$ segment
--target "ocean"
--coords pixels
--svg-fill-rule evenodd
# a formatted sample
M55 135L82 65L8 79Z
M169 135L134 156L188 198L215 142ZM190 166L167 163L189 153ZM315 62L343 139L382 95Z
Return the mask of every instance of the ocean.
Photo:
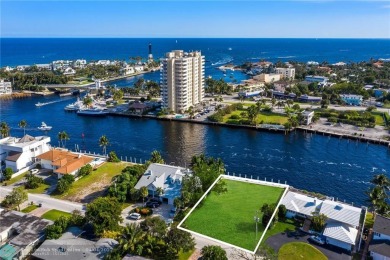
M213 39L198 38L172 39L168 38L160 39L112 38L47 38L0 38L1 54L0 66L10 66L49 63L55 60L63 60L86 59L87 61L104 59L129 60L130 57L139 56L146 58L148 54L148 44L151 43L154 58L159 58L169 51L177 49L188 51L197 50L202 51L206 58L206 68L220 65L230 62L238 64L248 61L257 61L261 59L272 61L285 61L294 60L306 62L311 61L335 63L340 61L347 62L356 62L382 58L386 59L390 58L390 39L384 39L230 39L217 38Z

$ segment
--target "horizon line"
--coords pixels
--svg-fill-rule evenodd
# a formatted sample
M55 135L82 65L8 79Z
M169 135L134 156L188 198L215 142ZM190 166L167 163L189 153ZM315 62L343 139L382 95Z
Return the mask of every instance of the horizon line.
M20 36L15 37L9 36L4 37L0 36L0 39L374 39L372 40L379 39L390 40L390 37L386 38L387 37L199 37L195 36L187 37L145 37L146 36L138 37L132 36L128 37L112 36L108 37L90 36L57 36L53 37L47 36L38 37Z

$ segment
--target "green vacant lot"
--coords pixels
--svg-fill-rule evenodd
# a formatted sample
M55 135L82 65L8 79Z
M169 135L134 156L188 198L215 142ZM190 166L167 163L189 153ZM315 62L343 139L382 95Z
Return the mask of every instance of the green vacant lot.
M71 216L71 213L61 211L53 209L49 211L48 211L41 216L41 218L50 220L54 221L58 219L58 218L62 216L69 217Z
M278 260L299 260L303 259L318 260L326 260L327 258L323 253L309 244L301 242L291 242L293 243L288 243L283 245L280 249L278 255Z
M256 232L254 219L255 213L265 203L271 204L279 201L283 193L284 189L280 188L261 185L237 181L226 180L228 192L218 195L213 192L205 197L202 204L197 207L186 220L184 224L185 228L210 237L253 251L265 229L260 222L258 225L258 234L256 239ZM260 212L259 216L261 220L262 215Z
M52 194L53 197L60 199L64 199L72 201L80 202L86 198L84 197L89 197L89 201L92 201L93 199L103 195L105 190L111 183L114 176L119 175L126 166L131 165L130 163L121 162L117 163L107 162L94 171L88 175L81 178L73 183L68 191L63 194ZM87 200L82 202L88 202Z
M286 115L270 112L259 112L256 118L256 124L264 123L265 124L278 124L282 125L288 121L288 117ZM241 113L245 111L246 110L238 110L234 111L230 114L228 114L223 117L223 121L224 123L235 124L240 124L240 120L248 120L248 118L241 115ZM237 117L237 119L233 118L230 117L233 116Z

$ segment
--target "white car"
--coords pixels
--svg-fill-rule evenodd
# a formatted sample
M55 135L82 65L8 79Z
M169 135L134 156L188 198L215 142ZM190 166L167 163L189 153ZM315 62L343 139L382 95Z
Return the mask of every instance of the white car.
M130 219L135 220L139 220L141 217L142 216L138 213L132 213L127 217Z
M34 169L30 170L31 174L36 174L40 171L37 169Z

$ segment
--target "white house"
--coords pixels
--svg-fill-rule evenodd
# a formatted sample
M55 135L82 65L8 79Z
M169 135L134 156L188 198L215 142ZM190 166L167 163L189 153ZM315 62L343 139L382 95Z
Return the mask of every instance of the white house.
M0 81L0 95L8 94L12 94L12 87L11 82L5 82L2 78Z
M310 111L306 110L302 112L303 120L303 124L308 125L310 125L312 122L312 120L314 116L314 111Z
M41 136L33 137L29 135L25 135L23 138L9 137L4 138L0 140L0 160L5 162L6 167L10 167L14 172L18 172L27 168L35 163L35 158L45 152L50 151L50 137L46 136Z
M45 169L51 169L55 173L56 173L59 179L66 174L70 174L76 176L80 168L88 164L94 160L94 158L86 156L79 154L72 153L68 151L60 149L53 149L36 157L40 160L41 167Z
M134 68L135 72L140 72L144 71L144 66L142 65L135 65Z
M77 59L77 60L73 62L73 66L76 68L84 68L87 64L87 63L85 59Z
M302 217L309 218L313 216L313 214L323 214L328 218L322 235L326 238L326 243L332 245L351 251L356 244L357 240L358 229L360 224L361 208L354 207L343 203L327 199L322 200L302 194L290 191L289 190L281 202L286 206L287 212L286 217L291 218L297 216L297 215Z
M390 218L387 218L380 215L376 215L374 224L372 230L373 228L373 238L370 244L369 248L370 254L373 259L374 260L390 260Z
M129 65L125 65L127 66L124 66L121 70L122 75L130 75L135 73L134 67Z
M162 201L168 203L169 205L173 205L174 199L181 196L181 186L183 177L187 174L191 174L189 170L181 167L167 165L163 164L153 163L147 169L143 175L135 186L135 189L139 189L144 186L148 188L150 194L148 195L157 196L157 189L162 188L164 192L161 197Z
M69 67L68 67L64 69L63 74L64 75L72 75L76 74L76 72L73 68Z

